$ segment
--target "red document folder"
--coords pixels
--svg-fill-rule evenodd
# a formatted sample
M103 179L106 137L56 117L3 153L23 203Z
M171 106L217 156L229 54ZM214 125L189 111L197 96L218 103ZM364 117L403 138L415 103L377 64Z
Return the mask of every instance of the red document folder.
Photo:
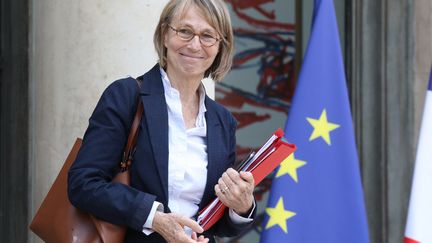
M254 152L249 155L241 164L237 171L247 171L251 172L254 178L255 185L259 184L265 177L269 174L286 158L296 150L296 146L287 142L283 137L283 131L279 128L256 153ZM212 202L199 212L198 219L198 223L202 226L204 230L208 230L212 226L223 216L226 206L216 198Z

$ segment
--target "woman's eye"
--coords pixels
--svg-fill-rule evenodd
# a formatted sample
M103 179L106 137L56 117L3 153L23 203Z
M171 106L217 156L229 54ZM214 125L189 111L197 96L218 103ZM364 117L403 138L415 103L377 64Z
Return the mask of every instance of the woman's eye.
M208 33L204 33L203 35L202 33L202 37L206 39L216 39L213 35Z
M183 35L193 35L193 32L189 29L179 29L178 32Z

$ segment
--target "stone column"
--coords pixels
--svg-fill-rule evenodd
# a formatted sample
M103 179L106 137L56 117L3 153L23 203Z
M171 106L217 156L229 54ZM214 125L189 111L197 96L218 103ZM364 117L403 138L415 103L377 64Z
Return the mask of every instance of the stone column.
M401 242L404 234L414 161L420 121L427 81L427 76L431 66L432 32L431 0L387 0L381 1L363 0L361 1L352 1L350 11L348 58L348 75L351 85L352 110L356 131L369 223L370 242Z
M416 0L414 3L414 27L415 37L412 44L415 54L415 61L416 65L411 70L414 74L414 81L413 83L415 92L414 96L415 110L415 121L416 127L415 134L415 138L418 138L418 134L420 127L421 120L425 96L432 64L432 1L428 0Z

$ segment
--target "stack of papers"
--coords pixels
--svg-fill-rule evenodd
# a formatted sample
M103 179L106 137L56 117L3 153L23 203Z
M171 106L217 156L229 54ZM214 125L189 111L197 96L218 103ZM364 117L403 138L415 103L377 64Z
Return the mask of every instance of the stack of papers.
M279 128L266 142L257 152L253 151L241 162L236 171L244 171L251 172L254 178L255 185L259 184L262 180L276 168L279 164L296 150L296 146L287 142L283 137L283 131ZM212 226L223 216L226 206L216 198L199 213L197 221L206 231Z

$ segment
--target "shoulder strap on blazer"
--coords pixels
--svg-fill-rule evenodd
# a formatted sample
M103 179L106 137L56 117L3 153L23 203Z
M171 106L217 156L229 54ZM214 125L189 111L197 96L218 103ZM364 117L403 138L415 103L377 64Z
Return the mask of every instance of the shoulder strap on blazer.
M136 141L138 136L138 130L144 109L143 104L140 98L139 92L138 92L138 96L137 100L138 104L136 112L133 121L128 138L127 143L125 147L122 160L120 163L120 168L121 172L127 171L131 165L133 159L133 155L135 150ZM138 91L139 91L141 86L142 80L141 79L137 80L136 79L138 86Z

